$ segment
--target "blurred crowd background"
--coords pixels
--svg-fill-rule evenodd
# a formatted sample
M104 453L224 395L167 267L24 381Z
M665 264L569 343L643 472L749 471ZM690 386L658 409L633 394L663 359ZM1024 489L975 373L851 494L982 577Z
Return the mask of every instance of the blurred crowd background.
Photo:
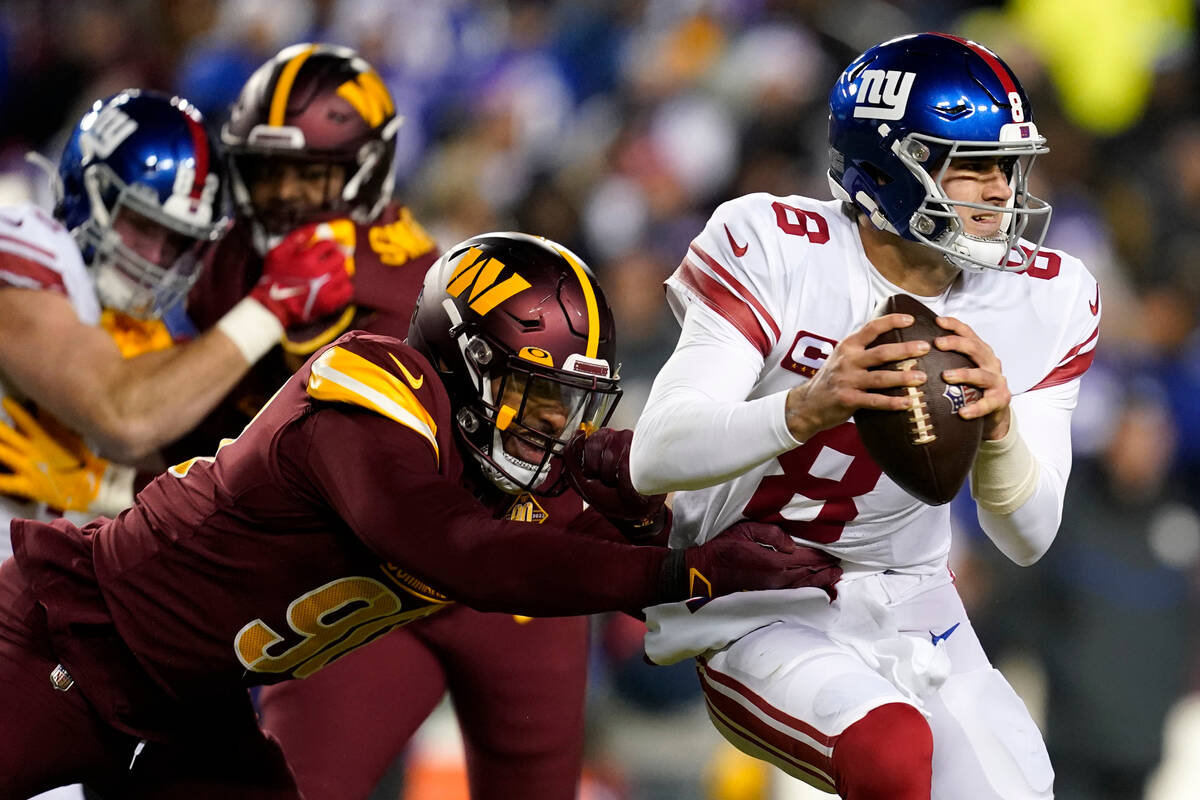
M892 0L508 0L6 0L0 7L0 205L30 197L49 204L48 186L24 157L32 149L56 159L66 130L94 99L133 86L175 91L199 105L215 128L250 71L287 44L318 39L356 47L384 77L405 120L399 135L398 182L401 196L444 246L484 230L518 229L560 240L581 254L598 274L617 313L626 395L616 423L633 426L652 378L677 338L660 286L719 201L753 191L826 197L826 96L835 77L854 55L880 40L924 29L973 37L1001 54L1021 77L1052 151L1033 170L1034 191L1055 206L1046 243L1081 257L1101 281L1104 311L1100 355L1087 375L1075 421L1076 460L1059 541L1031 570L1008 565L975 528L968 498L959 503L956 573L984 642L1041 721L1057 768L1059 798L1195 798L1200 759L1200 661L1194 639L1200 535L1200 335L1200 95L1197 91L1197 6L1190 0ZM587 798L765 800L809 795L724 748L706 723L691 668L650 669L640 659L640 622L597 618ZM453 734L443 714L380 796L420 799L465 797L454 783Z

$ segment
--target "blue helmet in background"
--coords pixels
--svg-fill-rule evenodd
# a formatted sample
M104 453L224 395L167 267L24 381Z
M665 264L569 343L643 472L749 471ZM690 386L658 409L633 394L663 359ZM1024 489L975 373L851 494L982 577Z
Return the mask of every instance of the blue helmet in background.
M217 161L200 114L187 100L153 92L130 89L94 104L73 130L60 160L58 174L61 184L54 214L71 231L92 271L101 305L141 318L154 318L184 299L201 272L204 247L220 237L226 222L219 218Z
M1050 205L1027 192L1028 173L1034 158L1049 151L1035 126L1028 98L1014 74L993 52L974 42L947 34L925 33L895 38L866 50L843 71L830 94L830 184L836 198L855 204L878 228L937 249L956 267L1021 271L1031 263L1046 233L1043 223L1033 246L1016 248L1032 217L1050 217ZM965 232L956 207L996 212L996 206L949 200L940 182L952 158L999 158L1008 175L1012 196L1000 230L993 238L976 237Z

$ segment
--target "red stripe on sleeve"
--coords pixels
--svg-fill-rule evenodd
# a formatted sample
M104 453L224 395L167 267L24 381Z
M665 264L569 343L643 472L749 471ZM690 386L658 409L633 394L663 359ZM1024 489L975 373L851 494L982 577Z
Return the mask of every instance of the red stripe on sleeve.
M1059 361L1060 368L1073 358L1085 347L1097 339L1099 330L1098 325L1085 340L1068 351L1063 358Z
M771 351L772 344L752 310L744 301L724 286L709 276L685 258L681 263L675 274L678 279L698 296L706 305L726 319L746 337L765 359Z
M17 245L45 258L49 263L54 263L57 259L56 254L52 251L39 246L21 238L4 234L0 234L0 242L8 242Z
M689 248L699 257L747 303L759 312L773 333L776 340L780 337L780 329L771 316L754 295L732 276L728 270L693 241Z
M19 288L33 288L26 281L32 282L40 289L56 291L66 295L66 289L62 274L35 261L10 252L0 250L0 287L9 286Z
M1081 344L1076 344L1059 365L1050 371L1034 389L1043 389L1047 386L1055 386L1062 384L1087 372L1087 368L1092 366L1092 360L1096 358L1096 347L1080 355L1079 350L1096 337L1098 331L1092 331L1092 335L1087 337L1087 341Z

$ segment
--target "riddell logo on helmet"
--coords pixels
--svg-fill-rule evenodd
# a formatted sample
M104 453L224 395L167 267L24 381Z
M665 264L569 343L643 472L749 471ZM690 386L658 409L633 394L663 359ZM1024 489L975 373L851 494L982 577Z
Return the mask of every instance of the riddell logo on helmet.
M916 75L910 72L874 70L865 70L862 75L855 94L855 104L854 117L890 120L900 119L905 113L908 100ZM851 83L851 92L856 88Z

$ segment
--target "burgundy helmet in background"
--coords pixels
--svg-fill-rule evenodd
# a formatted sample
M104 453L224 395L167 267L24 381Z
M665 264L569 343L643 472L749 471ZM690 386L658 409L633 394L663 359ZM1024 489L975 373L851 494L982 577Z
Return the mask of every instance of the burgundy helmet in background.
M284 49L254 72L243 88L220 135L228 156L232 189L238 212L253 224L256 244L263 251L301 224L344 217L368 224L378 215L391 196L394 180L395 137L403 118L397 116L390 92L370 64L349 48L323 44L299 44ZM313 174L337 164L344 168L344 182L339 192L335 184L328 184L323 202L314 207L277 202L258 208L250 195L255 182L285 164L292 164Z
M449 248L427 273L409 331L408 343L426 355L438 370L449 393L459 435L491 481L504 490L554 494L563 488L560 456L567 441L578 429L604 426L620 396L613 315L592 272L576 255L553 241L512 231L479 235ZM551 425L540 411L549 402L562 411Z

